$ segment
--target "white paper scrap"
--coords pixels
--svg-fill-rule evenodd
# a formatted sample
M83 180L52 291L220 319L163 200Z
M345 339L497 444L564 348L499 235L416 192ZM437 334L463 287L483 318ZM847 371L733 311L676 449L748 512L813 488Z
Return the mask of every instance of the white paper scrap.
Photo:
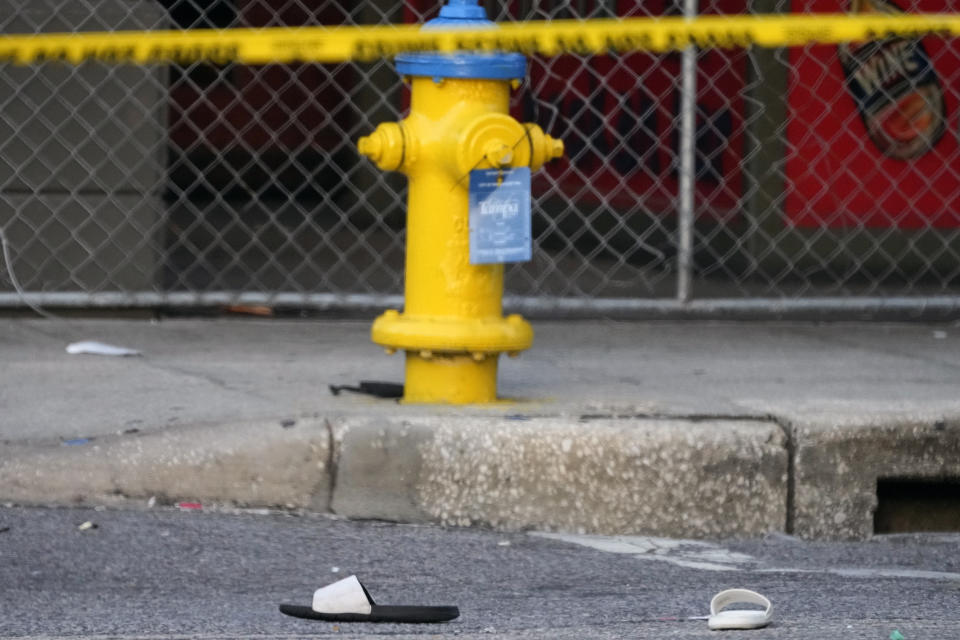
M82 341L69 344L66 348L67 353L72 354L87 354L111 356L137 356L141 355L140 351L117 346L95 341Z

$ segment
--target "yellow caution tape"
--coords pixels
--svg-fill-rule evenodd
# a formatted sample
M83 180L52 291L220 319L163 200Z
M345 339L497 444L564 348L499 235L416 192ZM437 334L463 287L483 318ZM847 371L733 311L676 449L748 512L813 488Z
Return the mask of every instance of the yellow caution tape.
M367 61L412 51L510 51L551 56L562 53L595 54L609 52L678 50L693 45L704 48L729 48L751 46L773 47L875 40L896 36L915 37L929 34L960 35L960 14L860 15L818 14L804 15L703 16L688 20L681 17L535 21L501 24L487 28L421 30L419 25L347 27L317 27L171 31L158 31L23 35L0 36L0 62L23 64L52 60L74 63L89 59L118 63L186 62L204 60L216 63L237 62L248 64L303 62L332 63L352 60Z

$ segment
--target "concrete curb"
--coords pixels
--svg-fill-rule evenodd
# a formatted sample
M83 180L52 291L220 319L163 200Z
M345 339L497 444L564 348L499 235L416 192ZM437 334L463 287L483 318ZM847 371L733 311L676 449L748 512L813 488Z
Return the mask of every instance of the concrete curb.
M748 537L786 531L812 539L864 539L872 534L878 479L937 479L960 477L960 419L934 415L794 415L783 429L775 419L691 418L464 415L419 415L406 411L393 414L211 424L99 437L73 447L55 440L0 444L0 501L24 504L127 505L154 497L161 505L189 501L240 506L294 508L360 518L461 526L476 525L508 530L534 529L605 534L641 534L694 538Z
M874 514L878 504L877 482L886 479L934 480L960 477L960 419L930 416L899 416L886 414L843 419L832 417L811 418L794 424L792 428L794 446L793 461L793 532L801 537L817 539L864 539L873 534Z
M317 418L284 423L273 421L169 429L159 432L99 438L75 447L57 443L6 446L0 462L0 500L31 504L113 504L157 498L162 505L185 501L328 510L347 517L462 526L479 525L512 530L529 528L597 533L646 533L682 537L749 536L783 530L785 521L787 458L783 431L773 423L736 420L709 420L535 418L515 420L494 416L431 417L342 417L328 421Z
M784 433L775 423L734 420L596 419L533 418L524 420L469 417L441 419L430 417L387 420L345 419L333 422L338 446L336 483L331 506L335 513L356 518L374 518L464 526L481 525L504 529L528 528L612 534L645 533L678 537L714 537L751 536L784 529L786 520L787 456Z
M0 484L3 500L26 504L112 504L155 497L162 504L190 501L228 502L243 505L265 505L326 510L329 503L330 477L330 430L325 420L298 420L293 424L271 421L183 427L155 432L98 438L76 446L38 443L2 446L0 457Z

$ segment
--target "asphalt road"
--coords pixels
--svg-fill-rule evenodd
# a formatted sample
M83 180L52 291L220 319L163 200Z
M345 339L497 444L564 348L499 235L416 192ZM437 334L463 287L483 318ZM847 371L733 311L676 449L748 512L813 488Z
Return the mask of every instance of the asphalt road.
M0 637L199 638L391 637L528 638L864 638L887 640L895 630L908 640L927 638L951 640L960 636L960 534L927 534L878 537L862 543L810 543L782 535L758 540L721 542L560 536L349 521L284 513L220 512L167 509L128 511L0 507ZM452 604L460 607L462 617L448 624L411 626L312 622L279 614L278 603L310 604L313 589L353 573L357 574L379 604ZM774 624L755 631L709 632L705 621L682 618L706 614L712 594L729 587L746 587L767 595L775 604Z

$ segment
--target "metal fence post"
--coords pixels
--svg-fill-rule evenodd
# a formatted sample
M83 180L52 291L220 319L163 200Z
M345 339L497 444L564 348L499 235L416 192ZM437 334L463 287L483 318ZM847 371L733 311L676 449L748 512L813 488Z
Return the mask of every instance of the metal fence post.
M679 195L677 269L677 299L682 302L691 300L691 288L693 261L693 246L695 171L696 93L697 89L696 76L696 46L690 45L682 51L681 84L681 109L679 157L679 176L678 187ZM698 0L684 0L683 13L684 17L689 20L694 18L698 11Z

